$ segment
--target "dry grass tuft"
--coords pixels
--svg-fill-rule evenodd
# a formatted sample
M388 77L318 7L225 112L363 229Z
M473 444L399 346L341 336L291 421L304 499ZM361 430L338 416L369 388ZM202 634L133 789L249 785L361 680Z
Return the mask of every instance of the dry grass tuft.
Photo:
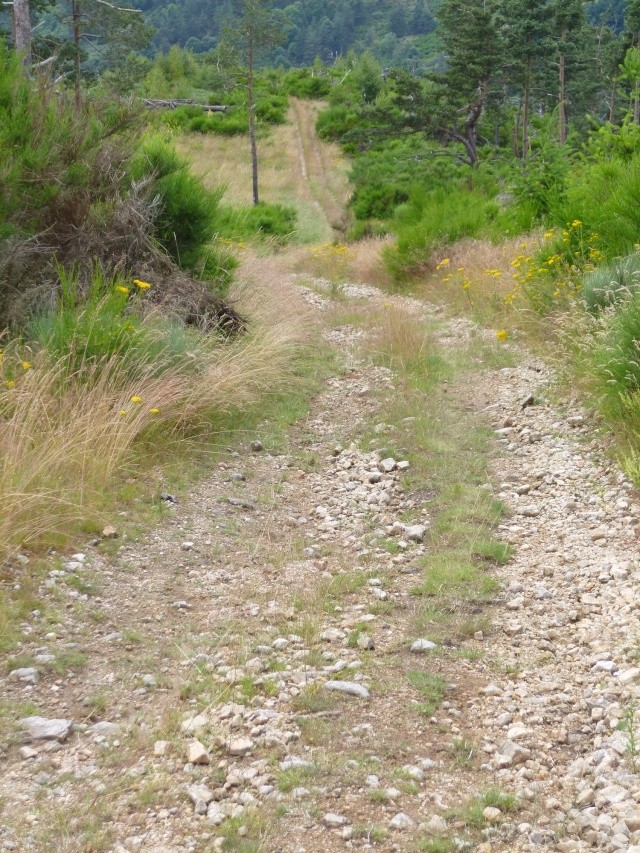
M104 494L115 475L125 470L139 437L151 438L156 449L168 434L174 439L221 413L254 407L266 393L285 388L294 359L309 335L310 323L296 293L280 281L251 275L248 269L233 296L243 315L250 319L250 332L230 341L203 336L201 350L161 373L157 359L138 365L134 378L125 359L109 358L74 370L67 358L54 362L44 353L35 355L15 382L3 382L0 391L0 506L0 558L44 535L64 533L72 523L88 518L104 501Z
M393 237L368 237L350 245L349 261L348 266L350 280L359 283L365 283L384 288L390 286L391 279L384 266L382 258L382 250L393 243Z
M404 373L411 372L415 367L417 363L421 363L434 353L434 346L432 336L427 329L424 323L404 310L390 303L385 303L384 310L376 319L373 341L375 351L386 356L393 364L395 368L400 370Z

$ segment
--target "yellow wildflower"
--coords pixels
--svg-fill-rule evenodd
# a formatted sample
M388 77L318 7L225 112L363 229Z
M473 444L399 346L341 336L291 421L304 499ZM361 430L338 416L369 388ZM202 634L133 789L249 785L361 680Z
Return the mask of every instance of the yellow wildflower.
M577 228L581 226L583 224L581 220L577 219L576 219L572 221L571 226L573 228Z
M554 231L551 230L544 233L543 236L544 239L549 239L553 237L554 237Z
M134 279L133 284L137 286L139 289L144 290L151 288L152 286L151 284L144 281L138 279Z
M130 398L130 402L135 403L133 404L138 404L142 403L142 398L139 396L135 395Z
M13 380L7 380L5 384L8 389L12 389L15 388L15 381Z
M126 295L129 294L129 288L122 285L119 285L114 289L118 292Z
M509 335L508 331L505 329L501 329L496 332L496 337L500 342L504 342L508 339Z
M120 417L121 416L125 416L128 414L127 410L123 409L122 408L119 412Z
M439 270L444 267L449 265L450 264L450 260L449 258L445 258L438 263L435 270Z
M31 362L27 361L21 361L21 366L24 371L27 371L32 368L32 366Z
M159 409L154 407L149 410L150 412L150 414L155 415L159 414Z

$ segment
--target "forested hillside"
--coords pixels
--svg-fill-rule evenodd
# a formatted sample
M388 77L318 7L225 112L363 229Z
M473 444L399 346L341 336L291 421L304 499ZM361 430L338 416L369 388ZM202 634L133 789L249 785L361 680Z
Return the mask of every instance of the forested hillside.
M267 65L284 67L310 65L317 57L327 64L352 50L358 53L369 50L385 68L401 67L418 74L430 69L442 69L445 55L439 35L438 11L443 0L355 0L351 2L312 0L276 0L273 6L282 13L284 42L268 56ZM238 16L238 4L233 0L182 0L138 0L127 5L144 12L144 21L153 31L153 37L145 52L149 57L158 52L166 52L175 44L195 53L206 53L218 45L223 28ZM38 18L37 39L42 55L56 50L72 27L72 0L38 0L31 4L33 15ZM83 45L90 59L89 65L100 70L107 66L117 65L117 61L94 48L101 38L101 31L111 25L101 20L95 33L96 9L102 6L101 17L108 20L110 15L108 5L78 0L81 17L91 33ZM593 0L585 5L590 22L618 33L624 28L624 0ZM121 45L123 33L129 26L120 19L117 26ZM140 40L129 38L128 47L139 48L145 46ZM9 22L7 12L0 12L0 20L8 30Z
M438 52L437 43L430 36L436 29L436 13L441 0L356 0L349 2L302 0L292 3L280 0L273 5L282 10L287 21L286 43L271 57L271 64L299 65L312 63L316 57L328 61L351 50L371 50L385 64L421 68L427 58ZM164 0L140 0L139 7L144 9L149 23L156 28L155 47L164 50L176 43L198 52L207 51L216 44L221 29L236 13L236 4L231 0L226 0L213 4L208 0L187 0L180 4Z

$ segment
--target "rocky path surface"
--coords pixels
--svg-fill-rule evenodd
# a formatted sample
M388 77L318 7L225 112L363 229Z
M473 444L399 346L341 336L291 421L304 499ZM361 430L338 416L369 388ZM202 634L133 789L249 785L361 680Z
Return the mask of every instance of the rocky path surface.
M452 650L433 643L428 630L416 632L416 562L430 556L430 495L403 488L409 463L380 454L386 426L377 419L397 377L373 361L364 346L370 328L334 319L330 299L309 291L340 363L281 453L262 447L260 433L224 456L198 486L169 505L165 521L138 541L116 541L111 553L104 543L53 563L37 608L22 625L22 644L8 663L4 678L0 849L23 851L92 851L178 853L224 850L317 853L331 849L397 851L640 851L640 787L634 723L640 675L638 497L608 459L591 416L569 400L551 400L552 376L544 365L524 353L514 368L483 366L450 386L462 418L494 428L496 448L491 489L510 509L498 533L516 549L508 565L490 567L501 588L485 611L491 621ZM445 348L459 348L470 335L470 323L445 320L432 306L394 296L396 308L429 320ZM388 304L389 298L370 288L346 288L341 311L353 304ZM426 702L418 684L438 694Z

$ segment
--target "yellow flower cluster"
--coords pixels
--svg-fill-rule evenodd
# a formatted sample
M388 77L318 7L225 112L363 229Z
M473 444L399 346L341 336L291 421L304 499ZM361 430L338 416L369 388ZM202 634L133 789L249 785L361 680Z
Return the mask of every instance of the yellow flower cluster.
M140 405L144 402L142 397L138 395L132 395L130 398L130 402L136 406ZM150 415L156 415L160 413L160 409L156 407L152 407L148 410ZM119 414L122 418L129 414L129 410L124 408L119 410Z
M509 338L509 334L507 330L503 328L496 332L496 337L500 342L504 342Z
M31 361L24 359L13 363L13 369L10 369L8 377L3 379L4 385L6 389L11 390L16 387L16 380L13 375L13 370L20 368L25 373L31 370L33 366ZM0 370L4 370L5 364L5 356L4 351L0 349Z
M328 242L321 245L311 247L310 251L314 259L315 258L321 258L342 257L348 254L349 250L349 246L339 243Z
M218 238L218 242L223 245L229 247L227 248L242 250L246 248L247 244L243 242L239 241L235 241L231 239L227 238Z
M138 290L143 291L151 289L152 284L142 280L138 279L133 279L132 283ZM123 284L119 284L115 286L115 291L124 295L129 295L131 288Z

